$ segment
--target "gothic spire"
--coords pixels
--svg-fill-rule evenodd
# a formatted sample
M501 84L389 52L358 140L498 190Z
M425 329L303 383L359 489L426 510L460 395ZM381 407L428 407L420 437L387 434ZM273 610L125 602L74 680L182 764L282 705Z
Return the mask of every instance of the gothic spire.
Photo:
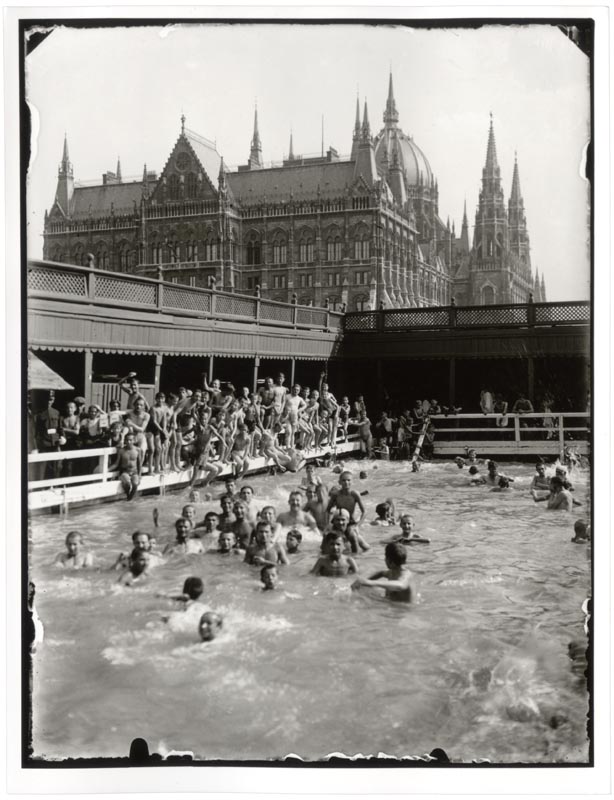
M370 140L371 136L370 126L368 116L368 111L367 102L365 98L363 119L362 126L362 140L365 141Z
M62 167L64 172L67 172L70 165L69 152L67 137L67 134L65 133L63 149L62 162Z
M360 113L360 109L359 98L357 94L356 103L356 114L354 132L354 136L359 137L360 135L361 128Z
M255 106L254 121L254 129L251 144L249 163L250 168L257 168L263 166L262 154L262 150L258 126L258 118L257 105Z
M293 133L291 128L290 137L289 152L288 159L290 160L294 160L293 145Z
M494 131L492 111L490 117L490 124L488 141L486 158L485 169L490 175L499 170L499 166L497 160L496 145Z
M541 284L541 298L542 302L546 302L547 301L546 294L546 289L544 273L542 271Z
M466 198L465 198L462 224L463 228L468 226L467 209L466 202Z
M388 97L385 111L383 116L384 122L387 127L394 127L398 122L399 118L394 97L392 70L389 76L389 84Z
M121 170L120 158L118 154L118 157L116 171L116 178L119 183L122 179Z
M515 157L511 192L510 199L510 205L515 205L522 204L522 197L520 187L518 164L517 156L515 152Z

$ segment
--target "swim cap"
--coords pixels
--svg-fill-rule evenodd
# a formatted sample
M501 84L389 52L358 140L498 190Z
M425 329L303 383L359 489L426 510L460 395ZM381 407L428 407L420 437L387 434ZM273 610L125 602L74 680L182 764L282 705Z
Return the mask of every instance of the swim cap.
M333 519L338 518L344 518L349 521L350 519L350 515L349 511L346 510L348 509L338 509L335 513Z

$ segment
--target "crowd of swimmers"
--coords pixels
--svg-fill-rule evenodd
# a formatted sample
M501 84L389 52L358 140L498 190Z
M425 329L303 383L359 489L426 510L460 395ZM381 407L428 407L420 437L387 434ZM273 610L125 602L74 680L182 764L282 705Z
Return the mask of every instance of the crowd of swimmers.
M270 505L259 508L252 485L244 484L238 490L235 478L229 478L219 499L219 511L210 510L199 521L197 507L200 497L198 490L191 489L190 500L174 523L174 537L160 547L152 533L140 530L133 532L131 553L121 553L111 568L120 571L118 582L125 586L143 583L154 568L175 555L198 555L213 551L224 556L239 557L248 565L258 567L263 591L272 591L278 586L280 568L291 566L293 556L304 547L304 531L313 532L320 543L318 556L310 571L312 575L330 577L355 576L352 589L367 586L383 589L386 597L392 601L409 602L415 597L412 575L407 566L408 546L429 544L431 540L417 533L411 513L397 513L392 498L377 503L371 526L388 527L398 526L398 532L383 539L385 567L365 578L359 574L358 557L371 548L364 535L366 510L360 493L354 486L352 473L338 465L333 468L338 477L336 486L327 487L311 461L304 466L305 473L299 485L289 493L287 510L280 512ZM571 511L574 505L581 505L572 495L574 488L568 476L573 466L554 465L554 475L547 476L550 466L539 459L529 489L535 502L546 501L548 509ZM458 469L468 468L470 484L489 486L494 491L508 491L515 478L502 472L495 461L479 459L474 449L468 449L465 457L455 459ZM73 531L66 536L66 550L57 556L55 563L64 568L91 568L94 564L92 554L84 549L84 540L81 532ZM202 579L192 576L186 579L182 592L170 597L185 606L198 600L203 591ZM204 642L214 638L224 624L220 615L207 609L201 620L198 631ZM580 519L574 523L573 543L590 542L590 524ZM159 509L153 508L154 529L159 529Z

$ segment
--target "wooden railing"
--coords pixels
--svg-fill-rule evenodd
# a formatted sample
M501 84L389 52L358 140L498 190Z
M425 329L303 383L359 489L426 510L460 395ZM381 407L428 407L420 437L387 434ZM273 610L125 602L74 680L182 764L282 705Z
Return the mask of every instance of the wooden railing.
M458 306L454 305L422 308L382 309L375 311L351 312L344 316L344 331L353 333L394 332L407 330L464 328L505 327L533 327L561 325L589 325L591 318L590 305L588 301L568 301L570 302L513 304L478 306Z
M87 267L32 260L28 262L28 296L46 299L52 298L68 301L154 310L161 313L184 314L215 319L226 318L241 322L262 323L269 325L326 331L340 331L343 314L330 309L265 300L253 295L244 295L204 288L194 287L152 279L94 269Z

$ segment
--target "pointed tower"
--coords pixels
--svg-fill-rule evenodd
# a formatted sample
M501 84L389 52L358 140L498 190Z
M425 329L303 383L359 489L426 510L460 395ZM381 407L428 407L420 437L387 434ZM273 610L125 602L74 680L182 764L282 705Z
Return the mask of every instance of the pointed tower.
M291 128L290 136L289 151L288 160L293 161L295 157L294 158L293 145L293 133Z
M530 243L527 229L523 198L521 193L519 175L517 156L515 156L512 184L508 207L509 241L510 251L516 255L523 266L530 272L531 261L530 258Z
M378 180L378 176L375 158L375 152L369 124L367 103L365 100L363 121L361 128L360 138L357 149L354 171L354 178L355 180L362 176L370 188Z
M392 192L398 204L404 206L407 201L407 194L405 181L399 155L398 139L396 137L392 139L393 144L392 151L392 157L389 169L389 174L388 181Z
M144 165L142 181L142 189L141 194L143 201L149 197L149 187L148 182L147 167L145 163Z
M116 171L116 178L118 183L122 183L122 178L121 169L120 158L118 154L118 157Z
M541 285L541 301L543 302L547 302L546 292L546 288L544 275L542 272Z
M534 302L541 302L541 286L537 269L536 268L534 281L533 286L533 296Z
M399 117L394 98L392 71L391 73L390 71L388 97L385 110L383 116L384 123L387 128L396 128L399 120Z
M467 214L466 199L464 205L463 218L462 223L460 240L458 250L464 254L468 254L470 250L469 234L469 230Z
M361 134L360 109L358 95L356 101L356 115L354 129L353 134L351 155L350 156L351 160L355 160L357 155L358 147L360 142Z
M74 183L73 168L69 158L69 153L67 137L65 133L62 159L58 171L58 179L55 200L62 211L66 216L70 216L74 191Z
M475 227L473 249L476 261L482 270L489 269L502 269L504 255L508 250L508 221L503 191L501 184L501 176L497 158L493 120L491 114L485 165L482 171L482 187L480 193Z
M254 122L254 130L251 145L250 156L248 162L249 169L259 169L263 168L262 150L258 127L258 117L257 106L255 107Z

